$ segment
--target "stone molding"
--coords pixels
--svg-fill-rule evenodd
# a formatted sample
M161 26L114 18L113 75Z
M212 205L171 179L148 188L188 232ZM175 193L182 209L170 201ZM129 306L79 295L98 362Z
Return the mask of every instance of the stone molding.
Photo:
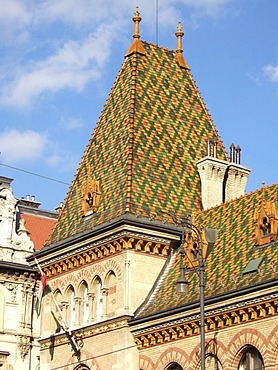
M103 323L92 324L89 326L74 330L74 336L77 342L83 343L85 339L95 336L99 334L105 333L124 328L124 327L128 327L128 320L126 317L119 320L111 321L112 320L106 321L101 322ZM60 346L66 344L70 344L70 341L66 333L62 333L64 334L60 334L46 338L40 339L39 342L41 346L41 350L46 350L53 346L55 347Z
M146 238L146 236L136 233L128 233L124 232L122 233L102 241L96 242L75 250L62 256L64 257L56 258L52 259L46 264L41 263L42 269L47 277L51 277L59 275L81 266L87 265L103 258L125 250L133 250L140 252L147 253L164 257L168 256L170 252L170 241L165 239L154 237L150 237Z
M273 294L269 296L255 299L206 312L205 323L205 329L206 333L212 331L230 327L245 323L250 323L263 318L274 316L278 314L278 294ZM136 330L132 332L136 343L139 350L156 345L164 344L195 335L200 335L200 324L199 326L200 315L194 315L189 317L168 322L148 328L147 330Z

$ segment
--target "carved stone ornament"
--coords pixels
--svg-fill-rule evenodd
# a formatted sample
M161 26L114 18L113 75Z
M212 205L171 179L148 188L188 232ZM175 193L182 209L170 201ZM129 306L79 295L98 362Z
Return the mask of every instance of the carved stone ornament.
M5 281L4 284L7 289L11 292L11 302L16 303L17 301L17 291L18 285L14 283L8 282L10 281Z
M89 179L82 189L82 207L83 215L85 215L89 213L93 213L97 212L101 197L100 185L100 181L95 179Z
M22 360L24 360L27 355L29 352L31 345L31 338L27 336L19 336L19 339L18 346Z
M266 201L264 198L261 207L257 209L254 216L255 228L255 244L259 246L267 244L275 240L277 236L278 228L278 220L277 209L278 203L276 202Z

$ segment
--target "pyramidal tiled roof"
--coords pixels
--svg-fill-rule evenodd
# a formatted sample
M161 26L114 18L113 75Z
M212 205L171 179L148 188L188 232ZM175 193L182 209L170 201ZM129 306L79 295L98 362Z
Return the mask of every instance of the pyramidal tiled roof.
M277 247L278 241L277 235L271 242L256 246L255 237L256 215L264 206L265 201L273 203L278 200L278 183L269 187L261 189L237 199L198 213L195 218L194 225L214 228L218 230L216 243L206 261L205 286L205 295L206 299L252 287L272 281L277 281L278 261ZM179 250L176 250L174 263L169 260L172 264L170 269L165 265L166 274L162 272L152 291L135 314L135 318L149 316L183 306L194 301L199 301L199 278L197 273L191 269L187 271L186 277L189 282L189 291L188 295L176 293L176 283L180 274L180 259ZM261 258L263 259L258 271L245 274L243 273L249 262Z
M96 226L126 214L139 214L148 217L152 214L172 213L179 214L187 210L201 208L200 180L197 172L196 161L205 156L207 139L218 140L218 159L227 160L227 154L204 104L187 64L183 58L181 44L182 31L180 25L177 32L178 46L176 52L139 40L139 14L137 10L134 18L135 26L134 39L108 98L82 159L66 198L56 226L48 244L56 243L69 237L90 230ZM97 210L91 217L82 215L82 188L90 178L100 181L101 199Z

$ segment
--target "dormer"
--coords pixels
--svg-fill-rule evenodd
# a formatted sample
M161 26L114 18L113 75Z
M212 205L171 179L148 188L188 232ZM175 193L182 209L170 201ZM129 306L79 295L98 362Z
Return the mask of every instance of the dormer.
M278 228L278 201L266 201L264 197L260 208L256 210L254 218L255 226L255 243L258 247L269 243L273 241L277 238Z

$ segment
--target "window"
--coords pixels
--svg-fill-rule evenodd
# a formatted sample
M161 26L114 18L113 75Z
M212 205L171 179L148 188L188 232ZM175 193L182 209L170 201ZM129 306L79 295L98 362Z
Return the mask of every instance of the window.
M177 363L172 363L164 370L183 370L183 368Z
M74 327L75 319L75 298L74 300L75 296L74 291L71 291L70 298L70 327L72 328Z
M70 328L73 328L75 323L76 316L75 315L75 292L72 286L69 286L66 292L66 299L67 307L66 305L67 312L66 319Z
M93 282L93 293L95 298L94 299L94 311L93 313L94 321L100 321L102 318L103 310L103 306L102 287L102 282L99 276L96 276Z
M79 307L78 314L79 316L77 317L76 324L78 321L78 325L86 325L88 324L89 316L89 304L88 289L88 285L87 283L84 279L80 284L79 288L78 289L78 295Z
M86 286L83 293L83 325L86 325L88 322L89 304L88 295L88 289Z
M107 301L107 311L106 313L108 317L115 315L116 309L116 290L117 286L116 281L116 277L115 273L111 270L110 270L107 275L105 279L105 286L108 290Z
M265 370L262 357L259 351L254 347L249 347L244 353L241 359L238 370Z
M100 321L102 316L102 311L103 307L102 302L103 302L102 293L102 286L101 281L99 281L97 287L97 315L96 317L97 321Z
M78 364L80 365L76 365L78 366L73 369L75 370L90 370L89 367L83 364Z

